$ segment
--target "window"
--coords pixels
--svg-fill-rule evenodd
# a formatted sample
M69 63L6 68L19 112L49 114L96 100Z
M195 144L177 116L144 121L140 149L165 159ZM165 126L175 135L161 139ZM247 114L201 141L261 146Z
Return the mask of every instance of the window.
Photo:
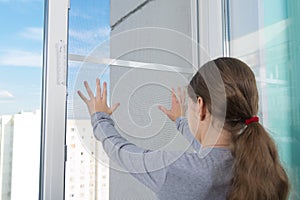
M295 140L299 134L300 120L299 112L300 106L299 79L296 74L300 73L299 63L300 65L299 52L299 37L300 32L299 25L300 16L298 12L300 8L299 1L294 0L290 1L276 0L278 1L253 1L249 0L245 1L231 0L229 6L230 34L230 55L241 59L250 65L255 73L260 94L260 115L264 125L275 140L279 151L280 157L289 176L292 187L290 198L295 199L299 198L300 184L299 185L300 175L300 160L297 152L299 152L299 140Z
M67 0L55 0L47 2L48 7L55 8L56 15L50 13L48 17L56 18L48 23L57 22L63 33L63 37L56 37L58 33L50 33L56 40L48 36L50 44L60 49L47 65L52 66L58 65L59 73L50 71L57 74L48 80L57 88L48 90L50 103L55 101L53 91L58 92L59 104L51 104L50 108L58 108L54 114L52 109L45 111L46 115L60 124L54 127L48 127L51 132L45 135L50 139L49 152L55 152L46 156L57 160L46 163L51 169L45 176L48 181L45 187L49 191L46 196L64 193L64 198L89 199L154 199L153 193L108 159L100 144L93 135L89 115L84 104L76 94L77 90L84 90L83 81L87 80L94 89L96 77L108 83L108 100L109 104L121 101L121 105L112 117L119 132L130 141L146 149L185 150L189 147L177 132L173 124L156 108L157 104L162 104L168 107L170 103L170 87L185 86L198 66L210 59L224 55L239 57L252 66L258 81L261 99L261 108L260 112L263 122L273 135L278 144L281 156L287 167L290 177L297 177L292 183L294 187L292 197L297 198L299 170L299 160L296 156L298 150L299 114L298 69L298 44L299 27L296 23L299 17L297 10L300 6L296 0L288 2L279 0L275 2L276 16L270 8L270 2L246 1L241 4L238 0L226 1L179 1L169 0L159 1L105 0L101 1L95 0L88 1L70 0L69 19L67 13ZM61 133L66 130L66 146L69 157L65 163L65 191L61 190L62 186L61 181L63 166L63 147L64 139ZM65 73L63 63L67 57L67 85L64 81ZM1 124L6 123L10 129L11 121L3 116ZM280 32L277 38L273 38L273 29ZM59 167L62 171L51 173ZM274 107L285 117L278 115ZM50 180L48 174L55 174ZM61 54L67 49L68 55ZM67 93L67 106L64 105ZM7 142L11 142L12 138L8 137ZM56 150L57 145L62 149ZM53 145L58 141L62 143ZM278 98L277 91L281 94ZM55 9L49 9L51 13ZM57 199L63 199L60 195Z
M1 160L0 169L0 199L37 199L39 194L40 151L41 135L40 131L41 127L41 114L42 74L43 31L44 7L43 1L0 1L0 24L1 28L0 37L0 133L0 156Z

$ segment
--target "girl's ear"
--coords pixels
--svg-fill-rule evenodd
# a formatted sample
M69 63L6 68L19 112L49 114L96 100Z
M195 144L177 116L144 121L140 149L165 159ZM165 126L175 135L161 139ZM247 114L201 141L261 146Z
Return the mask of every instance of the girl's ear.
M199 96L197 99L198 110L201 122L202 121L205 119L206 115L206 106L202 98L202 97Z

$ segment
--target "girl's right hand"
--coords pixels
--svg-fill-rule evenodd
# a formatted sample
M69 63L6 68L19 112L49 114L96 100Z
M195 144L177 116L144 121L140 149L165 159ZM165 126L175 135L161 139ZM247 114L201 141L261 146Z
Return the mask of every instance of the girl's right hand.
M159 105L158 107L161 111L165 113L172 121L175 121L177 117L184 116L185 112L185 91L184 89L182 93L180 86L179 88L178 86L178 97L180 98L177 98L173 87L172 90L172 96L171 94L172 102L171 109L169 110L164 107L165 106Z

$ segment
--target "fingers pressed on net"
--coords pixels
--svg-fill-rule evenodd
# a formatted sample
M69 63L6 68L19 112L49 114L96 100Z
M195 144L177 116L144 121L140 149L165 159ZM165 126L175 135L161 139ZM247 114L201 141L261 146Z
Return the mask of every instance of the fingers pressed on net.
M83 101L87 103L88 100L85 96L81 91L78 91L78 94Z
M174 88L172 88L172 102L176 102L174 103L178 102L178 100L176 96Z
M86 81L85 80L84 84L88 94L91 99L94 98L94 95L92 91L89 86L88 82Z
M185 101L186 91L183 87L180 97L181 104L182 102L184 105Z
M180 101L181 103L182 98L181 87L178 87L178 97L180 98L178 98Z
M119 107L120 103L117 103L113 105L111 109L112 113L113 112Z
M100 80L98 77L96 80L96 97L99 99L101 99L101 91Z
M107 84L104 80L103 87L103 92L102 97L105 102L107 98Z
M160 106L160 110L166 114L170 113L168 112L170 111L163 106Z
M175 91L173 87L172 87L171 91L172 97L175 97Z

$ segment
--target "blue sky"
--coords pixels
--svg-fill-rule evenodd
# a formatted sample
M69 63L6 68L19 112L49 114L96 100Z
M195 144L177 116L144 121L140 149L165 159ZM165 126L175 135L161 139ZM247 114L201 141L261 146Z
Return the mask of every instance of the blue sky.
M22 110L29 111L40 108L41 72L42 54L43 12L43 1L39 0L13 0L0 0L0 24L1 28L0 35L1 40L0 41L0 115L5 114L11 114L16 113Z
M33 111L40 108L41 96L42 68L43 35L44 17L44 0L0 0L0 27L1 25L0 37L0 115L17 113L21 111ZM109 36L109 0L85 1L75 0L71 0L71 6L69 23L69 53L85 55L92 51L100 42L106 40ZM80 63L72 63L69 69L70 75L75 74L81 65ZM74 85L76 75L68 77L70 85Z

